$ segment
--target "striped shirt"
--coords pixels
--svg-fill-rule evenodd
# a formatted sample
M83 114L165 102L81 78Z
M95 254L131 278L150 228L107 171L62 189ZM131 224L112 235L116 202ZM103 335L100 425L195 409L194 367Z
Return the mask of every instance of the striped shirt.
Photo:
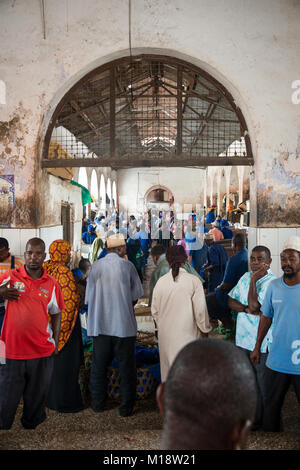
M10 255L7 259L2 262L0 262L0 274L2 274L11 269L12 269L12 256ZM22 266L23 264L24 266L24 260L21 258L17 256L14 256L14 268L17 268Z
M11 269L16 268L18 268L25 264L22 258L15 256L14 257L14 267L12 264L12 255L8 255L10 256L5 260L2 262L0 262L0 275ZM4 309L4 303L5 303L4 299L1 299L0 297L0 308L3 307Z

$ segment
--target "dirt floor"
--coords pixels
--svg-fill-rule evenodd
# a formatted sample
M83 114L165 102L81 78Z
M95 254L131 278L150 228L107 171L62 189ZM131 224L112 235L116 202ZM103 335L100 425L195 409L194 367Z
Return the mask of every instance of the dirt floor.
M24 430L20 422L22 407L19 407L13 427L8 431L0 431L0 450L159 450L162 425L162 418L158 410L155 399L154 391L150 396L138 402L135 414L127 418L120 418L118 414L118 407L117 403L110 402L110 409L102 413L95 414L90 407L76 414L61 414L48 410L48 419L35 430ZM300 408L292 388L287 395L284 406L283 413L284 433L265 433L261 431L251 432L248 441L248 450L300 450Z
M159 450L162 427L162 417L159 412L156 402L154 390L148 397L137 401L137 408L132 416L125 418L120 418L118 412L118 402L108 401L108 410L102 413L94 413L89 406L81 412L74 414L61 414L51 410L47 410L47 420L34 430L24 430L20 422L23 405L19 406L15 420L11 429L7 431L0 431L0 450L150 450ZM283 418L284 432L278 433L265 433L260 430L250 433L248 443L248 450L300 450L300 408L294 391L291 387L286 397L283 409ZM88 406L88 398L87 389L88 377L84 371L80 381L82 385L83 395L87 400ZM152 325L146 322L146 318L140 317L141 325L151 331ZM223 337L215 333L210 333L213 337L222 339Z

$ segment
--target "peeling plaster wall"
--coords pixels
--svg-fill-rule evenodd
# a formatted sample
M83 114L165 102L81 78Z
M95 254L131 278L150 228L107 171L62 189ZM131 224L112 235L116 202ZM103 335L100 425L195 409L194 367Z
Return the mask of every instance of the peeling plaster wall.
M156 53L170 55L189 61L209 72L229 90L246 118L254 153L255 165L251 172L251 224L263 226L300 225L296 202L299 195L299 164L300 106L292 102L292 82L300 78L299 52L300 48L300 3L293 0L262 0L258 2L233 0L132 0L131 37L132 53ZM56 105L74 83L92 69L109 61L129 54L128 33L128 3L121 0L71 0L53 0L45 3L45 30L42 23L41 3L36 0L7 0L0 3L1 70L0 78L6 85L6 104L0 103L0 164L5 174L15 174L16 204L10 223L16 227L37 227L44 216L35 208L38 199L38 208L45 206L48 196L38 186L43 174L39 168L43 138ZM290 172L290 165L297 170Z
M259 225L267 227L270 226L300 226L300 135L299 137L296 152L289 152L282 149L275 153L271 161L267 163L265 171L265 180L258 185L258 196L259 200L258 207L258 219Z
M30 135L30 122L33 117L32 111L23 107L22 103L19 103L12 115L7 121L0 121L0 175L14 175L15 179L15 207L6 223L12 226L27 227L34 227L36 223L35 192L34 170L35 168L35 154L34 141Z
M54 226L61 225L61 203L68 203L73 205L73 222L81 222L83 213L82 209L81 194L81 189L73 185L68 181L65 181L57 177L51 175L45 172L43 175L39 188L43 191L45 197L40 199L39 214L40 214L39 218L40 226Z

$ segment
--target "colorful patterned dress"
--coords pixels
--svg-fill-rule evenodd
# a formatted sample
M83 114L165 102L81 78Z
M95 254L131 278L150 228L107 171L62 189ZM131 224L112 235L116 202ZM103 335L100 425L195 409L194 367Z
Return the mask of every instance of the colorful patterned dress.
M83 352L80 321L78 309L80 299L78 287L71 271L66 265L70 256L71 250L71 246L67 241L61 240L57 240L50 244L49 250L50 260L45 262L43 266L46 270L48 274L54 277L60 285L65 303L66 309L61 312L61 328L58 348L59 354L55 356L53 375L47 402L47 407L60 412L76 412L83 409L82 397L78 380L80 366L83 361Z

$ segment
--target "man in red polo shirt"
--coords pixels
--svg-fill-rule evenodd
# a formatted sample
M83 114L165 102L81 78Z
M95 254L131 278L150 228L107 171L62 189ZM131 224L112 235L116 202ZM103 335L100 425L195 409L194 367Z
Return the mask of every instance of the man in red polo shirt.
M0 297L5 299L5 315L0 340L1 346L0 350L4 351L4 361L0 362L0 429L8 429L12 426L19 401L23 394L24 406L21 421L24 428L33 429L46 419L45 405L53 369L53 354L57 352L58 341L60 330L60 313L65 307L61 291L59 286L55 279L47 274L42 265L46 255L44 241L38 238L33 238L27 242L25 254L25 265L13 270L9 270L0 275ZM51 322L49 322L49 313L51 317Z

